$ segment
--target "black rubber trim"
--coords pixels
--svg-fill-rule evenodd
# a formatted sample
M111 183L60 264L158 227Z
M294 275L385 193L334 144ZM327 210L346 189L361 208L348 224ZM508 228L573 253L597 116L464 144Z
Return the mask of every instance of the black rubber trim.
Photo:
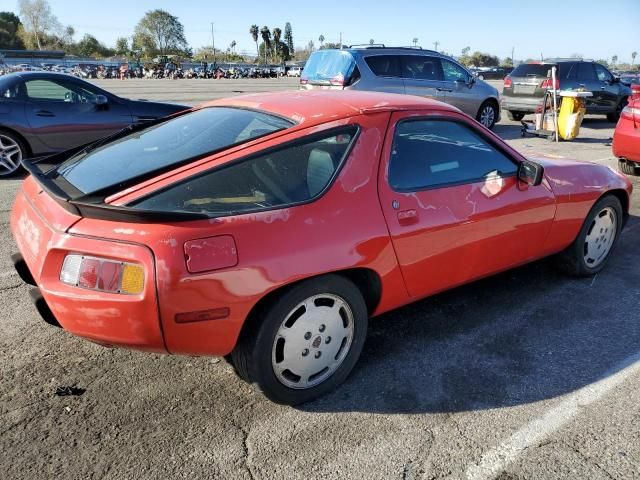
M21 279L26 283L33 286L36 286L36 283L21 253L18 252L11 255L11 259L15 269Z
M57 320L53 313L46 302L39 289L37 287L30 289L29 294L38 312L46 323L59 328L62 328L60 324Z

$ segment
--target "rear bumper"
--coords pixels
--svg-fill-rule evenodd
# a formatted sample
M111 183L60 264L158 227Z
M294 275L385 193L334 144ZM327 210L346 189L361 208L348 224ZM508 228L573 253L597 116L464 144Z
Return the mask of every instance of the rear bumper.
M542 102L542 98L534 97L521 97L501 96L501 109L508 111L512 111L526 113L535 113L536 109Z
M635 127L633 121L622 118L618 123L614 133L612 145L613 154L617 157L636 163L640 163L640 120L637 124L638 128Z
M11 229L20 253L11 257L19 276L27 283L36 286L32 291L31 295L37 309L45 321L60 326L71 333L105 345L125 347L161 353L166 352L159 319L155 281L155 268L153 256L148 248L142 245L126 244L100 239L75 236L55 229L42 217L22 190L18 193L11 217ZM144 291L138 295L126 295L90 290L62 283L59 278L65 256L71 252L143 264L146 277Z

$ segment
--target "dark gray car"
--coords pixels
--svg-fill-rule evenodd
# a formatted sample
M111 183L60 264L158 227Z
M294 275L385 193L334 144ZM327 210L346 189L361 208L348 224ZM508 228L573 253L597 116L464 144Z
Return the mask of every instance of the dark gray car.
M398 48L379 46L366 46L337 50L329 49L316 51L309 58L302 73L300 83L302 89L324 88L366 90L415 95L431 98L453 105L477 120L488 128L492 128L500 118L499 97L498 90L483 81L475 78L468 70L453 59L434 51L417 48Z
M556 83L556 90L575 89L582 87L594 95L586 99L587 113L592 114L604 114L610 122L616 122L631 93L631 89L622 83L604 66L596 62L574 59L545 62L525 63L515 68L505 80L501 101L503 110L508 111L508 117L512 120L521 120L525 114L534 113L541 103L546 90L553 88L551 76L551 70L553 66L557 66Z
M67 75L48 72L21 72L0 77L0 176L10 175L19 168L21 159L53 153L96 141L130 125L170 115L188 108L187 106L121 98L79 78Z

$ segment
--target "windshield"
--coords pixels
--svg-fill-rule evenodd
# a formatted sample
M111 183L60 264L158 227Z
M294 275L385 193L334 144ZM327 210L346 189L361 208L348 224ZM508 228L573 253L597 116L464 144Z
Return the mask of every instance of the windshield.
M313 53L306 63L301 77L310 81L318 80L323 81L328 81L334 79L347 79L353 71L355 66L355 61L352 55L348 51L340 50L321 50Z
M211 107L193 111L118 139L86 153L82 153L68 160L58 168L57 175L63 178L83 193L90 194L106 188L117 186L129 180L157 171L163 170L229 147L291 126L292 122L282 118L264 113L250 110L224 107Z

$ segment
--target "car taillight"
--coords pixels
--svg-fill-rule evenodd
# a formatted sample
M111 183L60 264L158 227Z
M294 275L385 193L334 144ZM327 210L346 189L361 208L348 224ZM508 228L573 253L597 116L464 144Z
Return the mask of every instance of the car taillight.
M513 84L511 77L507 76L504 80L504 87L506 88L510 88L514 85Z
M626 119L634 120L634 117L640 119L640 108L634 107L627 105L622 111L620 116Z
M640 84L632 84L631 87L632 92L631 99L635 100L636 99L640 99Z
M65 257L60 274L60 281L66 284L88 289L112 293L133 295L142 293L144 286L144 268L140 265L131 263L75 254L70 254Z
M304 78L300 78L299 84L300 83L302 85L306 85L308 83L308 79Z
M560 86L560 84L559 79L556 78L554 86L552 78L548 78L541 82L540 87L540 88L547 89L559 90Z

